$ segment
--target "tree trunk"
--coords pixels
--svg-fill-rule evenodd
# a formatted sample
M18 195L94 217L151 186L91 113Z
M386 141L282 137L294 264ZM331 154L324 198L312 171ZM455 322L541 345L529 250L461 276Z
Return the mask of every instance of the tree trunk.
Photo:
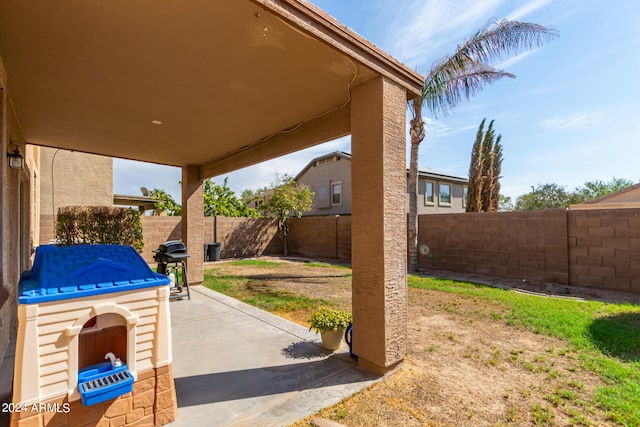
M419 145L425 136L424 124L421 113L422 105L422 99L418 98L413 100L411 105L414 117L410 122L411 145L410 154L409 195L409 210L408 233L408 253L409 251L408 268L409 271L416 271L418 267L418 201L418 161Z
M288 225L286 219L282 224L281 231L282 229L281 234L284 246L283 249L283 255L284 257L288 257L287 237L288 233Z

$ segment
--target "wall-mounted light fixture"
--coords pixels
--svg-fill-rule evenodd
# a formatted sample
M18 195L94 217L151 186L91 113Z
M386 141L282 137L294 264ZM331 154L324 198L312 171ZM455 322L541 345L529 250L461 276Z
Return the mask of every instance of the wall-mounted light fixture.
M14 152L9 152L8 151L7 156L9 160L9 167L12 169L20 169L20 170L24 168L24 158L20 151L19 146L16 145L16 148L12 151Z

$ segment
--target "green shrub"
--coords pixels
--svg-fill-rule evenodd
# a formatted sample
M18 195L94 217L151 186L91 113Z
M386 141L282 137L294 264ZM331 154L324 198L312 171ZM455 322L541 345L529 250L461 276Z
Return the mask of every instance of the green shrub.
M101 206L68 206L59 208L56 223L55 232L57 244L64 246L84 243L95 244L120 244L133 246L137 251L141 251L144 245L143 241L142 226L139 212L133 209Z
M335 331L346 328L352 320L352 313L345 310L341 310L339 309L335 310L327 306L324 306L311 313L309 320L310 326L309 330L315 330L320 333L328 331Z

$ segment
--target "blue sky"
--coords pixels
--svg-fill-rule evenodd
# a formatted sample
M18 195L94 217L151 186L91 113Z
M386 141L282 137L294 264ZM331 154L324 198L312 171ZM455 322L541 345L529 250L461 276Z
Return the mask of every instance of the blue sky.
M437 120L426 116L427 135L420 147L420 165L467 177L471 148L481 119L495 120L494 128L502 137L504 156L502 168L502 193L513 198L530 191L532 186L552 182L572 189L587 181L626 178L638 183L640 178L640 0L473 0L313 0L316 5L399 60L423 74L429 70L433 62L453 51L458 44L492 19L515 19L554 27L561 36L536 50L505 61L497 66L516 75L516 80L504 79L488 87L477 96L461 104L448 116ZM213 179L219 183L228 175L230 187L239 194L246 188L255 189L274 181L277 173L295 174L314 157L336 150L350 151L350 141L347 137ZM180 199L180 169L120 160L114 162L114 193L139 194L139 187L162 188Z

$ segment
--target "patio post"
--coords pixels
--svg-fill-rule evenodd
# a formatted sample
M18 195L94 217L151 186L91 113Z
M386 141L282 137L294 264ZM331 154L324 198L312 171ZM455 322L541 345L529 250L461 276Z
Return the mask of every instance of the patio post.
M406 91L386 77L378 77L353 88L351 105L353 206L352 211L352 253L353 275L352 295L353 317L353 352L359 356L359 366L383 375L403 361L406 355L407 319L407 288L406 161Z
M204 214L203 181L200 177L199 167L195 165L187 165L182 167L182 239L186 246L190 256L187 260L188 272L188 277L190 284L202 283L204 277L203 273L204 261Z

